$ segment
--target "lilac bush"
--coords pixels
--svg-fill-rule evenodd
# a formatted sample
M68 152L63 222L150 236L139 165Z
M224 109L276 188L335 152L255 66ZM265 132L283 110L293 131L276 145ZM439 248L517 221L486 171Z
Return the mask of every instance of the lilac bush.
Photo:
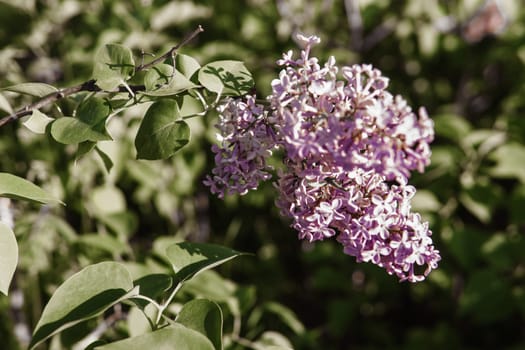
M439 251L434 249L429 228L418 213L411 212L410 201L416 189L407 183L413 170L423 172L430 161L430 143L434 137L433 123L422 107L416 115L401 96L394 96L387 91L388 79L370 65L337 66L333 56L322 66L316 57L310 57L311 48L320 41L318 37L298 35L305 47L297 59L290 50L276 63L284 68L272 83L272 93L267 99L267 104L257 104L254 97L246 96L242 99L228 99L219 109L218 138L220 145L213 146L216 166L204 182L220 197L235 193L244 194L257 187L260 181L269 179L271 170L266 161L276 147L284 151L283 168L278 170L275 185L279 193L277 203L282 215L289 217L300 238L311 242L333 237L343 245L346 254L356 257L358 262L372 262L404 281L416 282L424 279L440 260Z

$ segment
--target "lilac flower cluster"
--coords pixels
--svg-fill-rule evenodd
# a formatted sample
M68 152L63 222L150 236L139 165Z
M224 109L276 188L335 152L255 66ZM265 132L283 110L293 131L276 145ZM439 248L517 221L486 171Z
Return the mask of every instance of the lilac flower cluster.
M208 175L204 181L205 185L209 186L211 192L223 198L225 194L246 194L249 190L257 188L260 182L271 178L270 172L271 168L266 161L272 154L272 150L276 145L270 125L265 118L262 106L255 104L255 97L247 95L243 100L229 98L217 108L221 119L216 126L219 131L217 138L221 145L212 145L212 150L215 154L216 167L212 171L212 176Z
M360 262L371 262L404 280L415 282L423 280L440 260L439 251L435 250L428 225L419 214L411 212L410 201L416 190L407 183L412 170L423 171L430 158L429 144L433 139L433 124L423 108L416 115L401 96L392 96L387 90L389 80L370 65L356 65L339 68L332 56L322 67L316 57L310 57L311 47L320 41L317 37L298 36L305 46L299 58L294 59L291 50L276 63L285 67L272 83L272 94L268 98L271 109L263 113L249 96L247 102L230 100L220 124L223 147L213 150L217 153L213 179L208 177L207 183L220 197L226 193L242 193L257 186L257 182L269 177L265 159L270 155L272 146L281 147L284 151L285 168L280 170L275 184L279 191L278 205L282 214L292 219L292 227L298 231L299 238L314 241L334 237L343 245L345 253L355 257ZM226 152L233 141L243 145ZM345 80L338 80L339 72Z

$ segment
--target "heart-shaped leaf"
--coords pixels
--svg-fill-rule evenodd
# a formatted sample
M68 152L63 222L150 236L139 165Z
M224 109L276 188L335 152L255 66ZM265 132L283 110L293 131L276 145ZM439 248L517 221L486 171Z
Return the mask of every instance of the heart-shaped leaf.
M144 95L151 96L169 96L178 94L186 90L198 87L179 71L167 64L162 64L150 69L145 76L144 81L146 87L146 91L142 92Z
M146 113L138 131L135 141L135 145L138 159L147 159L151 160L168 158L188 143L190 132L189 126L181 119L178 106L175 100L167 99L162 99L151 105Z
M138 288L133 289L133 282L130 274L124 266L115 262L102 262L85 268L67 279L55 292L44 309L35 329L29 348L32 349L53 335L84 320L98 316L114 304L138 294Z
M246 68L243 62L240 61L225 60L221 61L215 61L204 66L199 70L198 77L199 82L207 89L218 94L239 96L247 94L254 85L254 82L251 74Z
M43 204L63 203L32 183L24 179L8 173L0 173L0 196L16 199L21 199Z
M221 308L215 303L205 299L196 299L184 304L175 321L187 327L197 331L207 337L213 344L216 350L222 350L222 336L223 318Z
M134 73L135 69L133 56L131 50L121 45L115 44L107 44L98 51L95 57L95 61L93 73L93 77L96 81L97 86L104 90L109 91L113 90L130 78Z
M96 347L95 350L134 350L155 349L166 350L170 349L185 350L214 350L213 344L202 334L194 330L187 328L180 324L174 324L156 331L137 336L101 346Z
M179 242L168 247L166 253L167 257L170 262L178 280L182 282L191 278L200 272L204 271L219 265L246 253L242 253L229 248L217 245L211 244L187 242Z
M63 117L55 120L51 125L50 131L53 138L58 142L65 144L75 144L90 141L94 142L98 141L111 140L111 138L107 133L94 130L92 126L76 118L70 117Z
M177 70L181 72L186 78L191 79L191 78L195 72L199 70L201 66L200 65L193 57L186 55L182 54L178 54L176 57L176 66Z
M0 288L0 292L6 295L8 294L9 287L18 262L18 247L15 235L9 227L0 221Z
M83 101L79 106L77 110L76 117L81 121L91 126L96 130L101 132L105 130L105 122L109 115L111 110L108 102L104 100L99 98L92 97Z

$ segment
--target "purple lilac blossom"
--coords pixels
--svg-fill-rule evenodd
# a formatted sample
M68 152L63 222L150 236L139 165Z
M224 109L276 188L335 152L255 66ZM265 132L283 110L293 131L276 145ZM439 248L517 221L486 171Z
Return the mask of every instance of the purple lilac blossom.
M334 58L330 57L324 65L320 65L317 58L310 56L311 47L320 42L318 37L297 36L305 45L299 58L295 59L291 50L276 62L284 68L272 83L272 94L268 97L270 108L266 115L249 96L247 102L230 99L224 107L219 125L221 147L214 146L217 167L206 181L212 191L222 197L225 193L244 193L269 177L266 159L271 153L272 144L284 150L284 169L278 170L278 178L275 185L280 194L276 203L282 215L292 218L292 227L298 232L299 238L314 241L334 238L341 243L346 254L356 257L358 262L371 262L394 274L402 281L418 282L424 279L440 260L439 251L434 249L430 230L419 214L411 212L410 201L416 190L407 183L413 170L423 171L430 161L430 143L434 137L433 124L422 107L416 115L401 96L394 96L387 91L388 79L370 65L337 66ZM338 80L339 72L344 79Z
M262 107L256 104L253 96L248 95L243 99L228 98L218 109L220 116L219 122L216 126L219 131L216 136L221 145L213 145L212 150L215 154L215 166L212 172L212 176L208 175L204 181L205 185L209 186L212 193L217 194L219 198L223 198L225 194L246 194L249 190L257 188L259 182L270 179L271 167L267 164L267 160L272 154L272 150L275 146L275 141L272 137L271 126L266 122Z

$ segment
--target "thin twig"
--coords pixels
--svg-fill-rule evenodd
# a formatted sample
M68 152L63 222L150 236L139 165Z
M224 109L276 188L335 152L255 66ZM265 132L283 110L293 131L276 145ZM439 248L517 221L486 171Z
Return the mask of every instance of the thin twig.
M11 114L0 119L0 128L6 124L17 120L27 115L30 115L34 110L38 109L79 92L83 91L98 92L103 90L98 87L95 80L91 80L71 87L60 89L55 92L51 93ZM136 92L145 90L145 86L141 85L137 85L133 86L128 86L130 90L128 90L124 85L113 91L107 91L110 92L127 92L131 91Z
M148 63L142 64L135 68L135 72L139 72L150 68L162 62L168 58L173 56L177 50L189 42L200 33L204 31L204 30L200 24L195 30L186 37L178 44L171 48L169 51Z
M74 86L61 89L49 94L9 115L0 119L0 128L9 123L31 114L34 110L39 109L78 92L85 91L97 92L104 91L96 85L96 80L90 80ZM204 29L199 25L196 30L195 30L183 39L180 43L173 47L167 52L161 56L150 62L145 64L141 64L135 68L135 72L139 72L148 69L157 64L174 55L176 51L189 42ZM145 90L144 85L137 85L135 86L120 86L116 91L106 91L109 92L129 92L131 93Z

